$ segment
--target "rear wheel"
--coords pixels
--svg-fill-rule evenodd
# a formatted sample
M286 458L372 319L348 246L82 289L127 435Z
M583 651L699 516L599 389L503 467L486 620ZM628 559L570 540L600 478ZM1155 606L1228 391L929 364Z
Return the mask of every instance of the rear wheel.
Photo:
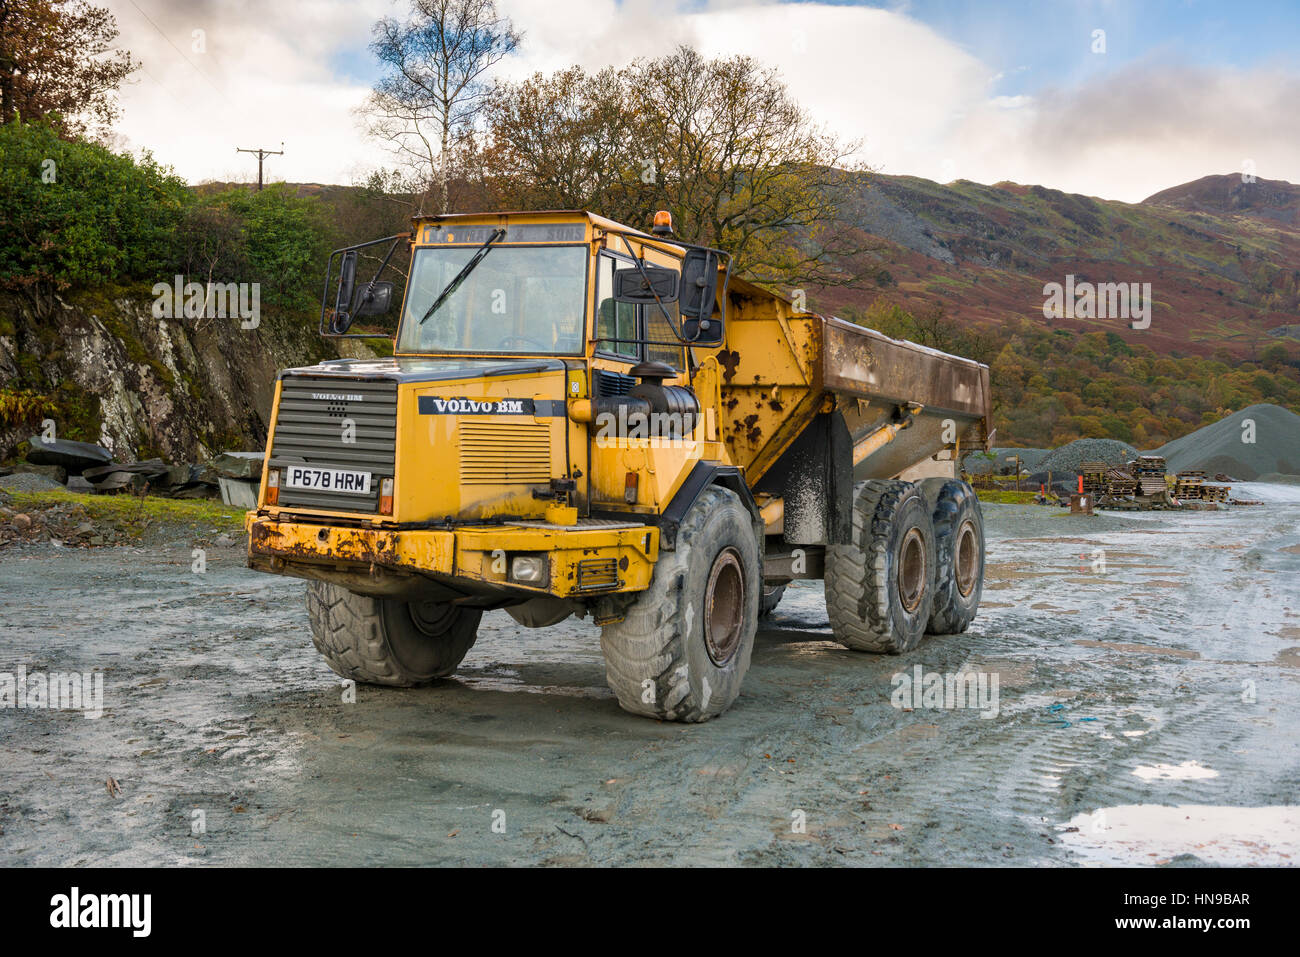
M828 616L835 639L852 650L897 654L914 648L924 636L933 606L936 554L930 510L919 488L907 482L871 480L855 485L852 521L852 544L828 546L826 556L825 589Z
M443 602L407 602L359 595L337 585L312 581L308 588L308 607L315 646L332 670L342 676L366 683L405 687L418 685L452 674L474 643L482 612L477 609L460 608Z
M927 497L932 503L932 518L935 534L937 567L935 597L927 631L935 635L959 634L966 631L976 615L981 597L985 558L985 546L982 514L976 493L967 483L954 480L934 480L926 489Z
M761 577L757 540L749 512L733 492L714 486L704 490L678 529L675 550L661 552L648 589L638 595L623 621L604 626L601 637L608 683L625 711L665 720L700 722L722 713L735 701L749 666L757 624Z

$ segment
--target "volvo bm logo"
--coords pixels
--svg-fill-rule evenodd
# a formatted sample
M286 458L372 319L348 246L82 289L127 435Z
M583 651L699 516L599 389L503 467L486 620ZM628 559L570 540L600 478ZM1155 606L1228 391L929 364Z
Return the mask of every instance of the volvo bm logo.
M357 394L312 393L312 398L317 400L328 401L356 402L360 402L364 399L363 395Z
M474 399L458 397L445 398L429 396L420 396L418 400L418 412L423 415L537 415L536 405L533 399L515 399L511 398L491 399Z

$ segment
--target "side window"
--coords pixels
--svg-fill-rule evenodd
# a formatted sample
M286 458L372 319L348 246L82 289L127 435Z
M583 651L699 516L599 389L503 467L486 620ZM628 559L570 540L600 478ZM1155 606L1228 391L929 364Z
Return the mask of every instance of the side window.
M665 304L672 323L666 320L663 312L658 305L652 303L645 306L647 333L646 338L652 343L647 346L647 360L666 363L680 371L685 369L683 346L672 344L679 341L674 330L680 328L681 322L678 302Z
M614 301L614 275L617 270L635 268L630 264L606 255L601 255L598 267L597 302L597 350L635 360L639 358L639 345L634 341L616 341L637 339L637 306Z

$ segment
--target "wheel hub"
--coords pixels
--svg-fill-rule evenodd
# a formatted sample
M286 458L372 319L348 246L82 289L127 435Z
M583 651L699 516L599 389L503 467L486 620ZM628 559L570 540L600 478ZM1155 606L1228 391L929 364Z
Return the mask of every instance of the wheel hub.
M739 646L744 624L746 589L742 563L739 553L733 548L725 548L715 559L710 572L705 594L704 634L706 649L713 662L721 667L731 659Z
M955 561L956 584L959 591L963 597L967 597L972 593L978 576L979 550L974 525L968 521L963 523L958 533Z
M924 593L927 577L927 562L922 534L918 528L912 527L905 535L899 552L900 558L897 576L898 591L903 606L909 613L915 611L919 606Z
M409 603L409 612L411 620L418 630L429 637L440 637L444 635L454 619L457 609L449 603L429 601Z

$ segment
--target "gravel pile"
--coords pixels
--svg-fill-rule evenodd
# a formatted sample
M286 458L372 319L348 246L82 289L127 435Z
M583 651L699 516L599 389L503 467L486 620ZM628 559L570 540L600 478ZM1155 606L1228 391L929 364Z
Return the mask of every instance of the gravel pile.
M1025 471L1034 471L1038 464L1052 450L1035 448L991 448L990 451L996 458L990 460L982 453L972 453L963 458L963 469L969 474L975 475L998 474L1014 474L1016 456L1020 456L1020 468Z
M1140 454L1138 450L1126 443L1112 439L1086 438L1077 440L1052 451L1038 462L1035 468L1038 472L1068 473L1076 473L1084 463L1101 461L1114 465L1124 465Z
M0 488L21 492L40 492L64 488L61 484L45 476L34 473L22 472L0 477Z
M1300 416L1273 404L1257 404L1244 409L1163 446L1154 453L1166 457L1170 473L1197 468L1212 475L1222 472L1237 480L1252 481L1266 475L1300 475Z

